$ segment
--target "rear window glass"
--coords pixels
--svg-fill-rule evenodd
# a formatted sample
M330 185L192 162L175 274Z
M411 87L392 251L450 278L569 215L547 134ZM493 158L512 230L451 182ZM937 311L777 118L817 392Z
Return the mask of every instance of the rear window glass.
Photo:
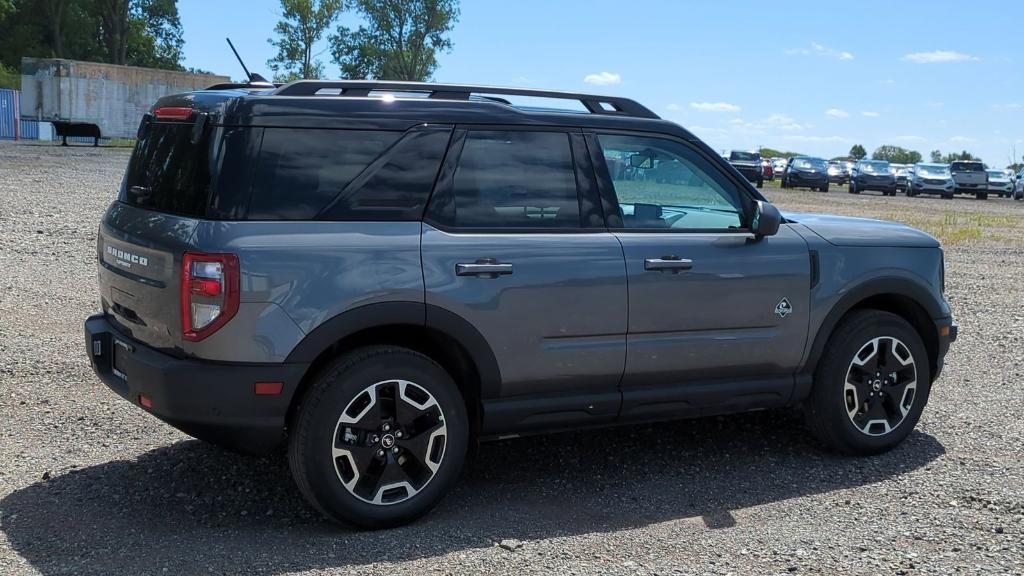
M760 154L758 153L737 151L731 151L729 159L732 161L760 161Z
M152 123L137 143L127 168L120 198L124 203L144 209L196 217L205 217L209 197L211 160L206 137L197 144L191 144L193 124L167 123Z
M342 190L402 135L398 132L268 128L265 131L247 218L258 220L299 220L312 219L337 197Z
M951 170L955 172L980 172L984 171L984 167L982 163L970 162L955 162L951 164Z

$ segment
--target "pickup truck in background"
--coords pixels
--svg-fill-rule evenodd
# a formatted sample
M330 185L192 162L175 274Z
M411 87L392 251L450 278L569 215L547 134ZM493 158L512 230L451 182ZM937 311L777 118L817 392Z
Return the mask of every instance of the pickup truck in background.
M729 153L728 162L753 184L754 182L759 189L763 186L764 176L760 154L757 152L750 152L734 150Z
M983 163L976 161L957 161L951 163L950 168L951 173L954 184L954 192L960 194L975 194L976 198L982 200L987 199L988 195L988 174Z

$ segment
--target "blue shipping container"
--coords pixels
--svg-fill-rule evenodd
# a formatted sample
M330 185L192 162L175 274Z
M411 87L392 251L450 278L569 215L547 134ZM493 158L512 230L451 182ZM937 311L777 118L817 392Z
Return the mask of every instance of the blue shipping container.
M20 138L24 140L39 140L40 123L34 120L20 119Z
M0 89L0 139L16 139L20 137L20 126L19 119L20 115L19 106L19 92L11 89Z

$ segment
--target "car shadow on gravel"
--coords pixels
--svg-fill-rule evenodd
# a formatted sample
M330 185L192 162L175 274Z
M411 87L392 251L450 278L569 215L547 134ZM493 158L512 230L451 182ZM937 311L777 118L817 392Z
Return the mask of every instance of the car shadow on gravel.
M931 435L916 430L896 451L870 458L849 458L828 454L808 439L797 417L789 412L770 411L737 416L569 433L484 444L460 483L433 513L415 524L388 531L355 531L326 523L304 503L293 484L283 457L248 459L196 441L187 441L150 451L131 461L116 461L68 472L15 491L0 502L0 526L14 549L42 574L207 573L271 574L427 558L468 549L494 546L503 539L528 540L623 530L674 519L701 518L709 531L736 525L732 510L877 483L924 467L944 453L944 447Z

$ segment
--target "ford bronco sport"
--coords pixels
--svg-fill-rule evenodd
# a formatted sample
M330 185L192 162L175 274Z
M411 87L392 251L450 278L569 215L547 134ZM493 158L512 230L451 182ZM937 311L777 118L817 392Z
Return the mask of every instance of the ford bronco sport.
M873 220L779 213L737 170L691 133L629 99L581 94L419 83L298 81L282 86L227 85L159 99L141 123L119 196L101 220L97 250L102 313L85 320L86 351L99 378L118 395L190 435L248 452L267 452L284 443L297 488L329 519L380 528L407 522L428 511L455 484L471 444L481 439L801 405L811 432L824 444L843 453L870 454L893 448L915 428L957 329L943 295L943 252L935 238L906 226Z

